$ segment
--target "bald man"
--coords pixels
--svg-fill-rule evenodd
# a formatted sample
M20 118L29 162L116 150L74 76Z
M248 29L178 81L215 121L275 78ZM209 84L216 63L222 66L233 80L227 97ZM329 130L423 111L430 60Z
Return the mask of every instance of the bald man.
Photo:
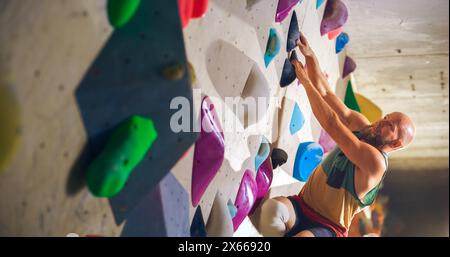
M297 43L300 51L305 57L307 69L297 60L292 61L298 79L304 87L314 115L322 127L336 143L336 146L312 173L298 195L268 199L261 207L259 230L263 236L277 236L322 237L347 236L348 229L354 216L373 203L386 173L388 165L388 154L405 147L412 141L415 133L415 126L409 117L402 113L398 112L391 113L372 124L361 114L350 109L334 94L321 70L317 58L302 34Z

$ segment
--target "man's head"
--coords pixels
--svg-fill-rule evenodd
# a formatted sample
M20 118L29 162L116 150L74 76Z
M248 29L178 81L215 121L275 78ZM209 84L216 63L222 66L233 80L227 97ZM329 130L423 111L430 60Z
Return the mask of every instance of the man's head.
M381 119L373 123L362 130L362 139L373 146L387 153L403 148L410 144L413 139L415 135L415 126L411 119L406 115L402 113L398 112L394 112L388 114Z

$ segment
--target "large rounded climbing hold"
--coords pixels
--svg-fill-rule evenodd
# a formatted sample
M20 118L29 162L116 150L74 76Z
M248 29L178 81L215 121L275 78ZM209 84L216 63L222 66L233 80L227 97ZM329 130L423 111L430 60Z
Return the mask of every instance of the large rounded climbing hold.
M290 25L288 31L287 42L286 51L289 52L290 52L296 47L297 43L296 43L299 38L300 38L300 34L297 17L296 12L294 11L291 18Z
M204 16L207 10L208 6L208 0L195 0L193 1L194 3L191 17L194 18L200 18Z
M115 29L122 27L132 19L139 7L141 0L109 0L107 6L109 22Z
M340 27L334 30L329 32L328 35L328 39L331 40L335 39L338 35L342 33L343 29L343 27Z
M340 53L345 47L349 41L349 37L347 33L343 32L336 38L336 43L335 48L336 54Z
M346 22L348 18L348 13L347 8L344 3L340 0L328 0L325 9L323 17L320 28L320 31L322 36L326 34L331 31L343 26Z
M356 68L357 67L355 62L351 57L347 56L346 57L344 63L342 75L342 78L344 78L355 70Z
M220 123L219 118L214 108L214 105L207 95L203 99L201 106L201 130L199 138L195 144L192 175L191 189L192 205L196 208L208 186L217 173L224 159L224 135Z
M279 52L281 48L281 44L280 39L276 31L276 29L272 28L270 28L268 41L267 43L266 50L264 56L265 67L268 67L269 64L273 59Z
M354 93L358 105L360 109L360 112L368 119L370 123L372 123L382 118L382 111L380 107L379 107L369 99L362 95L357 93Z
M271 155L272 165L273 169L275 169L279 166L281 166L285 163L287 162L288 157L287 153L283 150L279 148L274 148Z
M257 186L254 176L253 178L252 171L247 169L244 173L235 201L235 205L237 209L237 213L233 219L233 226L235 232L242 222L249 214L256 200L257 190Z
M349 108L355 111L360 112L361 112L361 110L355 96L352 85L351 81L349 79L347 86L345 95L344 100L344 104Z
M285 19L288 15L289 13L295 6L300 0L279 0L278 3L276 13L275 22L279 23Z
M292 113L289 129L291 135L293 135L299 131L303 126L305 122L305 120L303 114L300 109L300 108L296 102Z
M304 182L308 179L310 175L319 164L322 160L324 154L323 149L319 143L313 142L305 142L300 144L297 151L295 160L294 164L293 177L303 182Z
M141 116L134 115L121 123L112 133L104 149L89 166L87 170L87 184L89 189L95 196L102 197L112 197L121 191L131 173L144 157L158 136L154 124L152 120Z
M317 0L316 3L316 9L319 9L322 4L323 4L325 0Z
M336 145L336 144L334 141L325 130L321 130L321 133L319 139L319 143L322 147L324 151L324 155L325 154L331 151Z
M258 170L261 165L268 157L270 153L270 144L266 137L262 136L261 144L255 157L255 170L258 171Z
M285 87L291 84L296 78L295 68L294 67L291 62L294 59L298 60L297 56L295 51L292 51L292 53L289 59L287 58L286 58L283 66L282 73L280 80L280 87Z
M20 144L21 140L20 118L19 105L15 95L10 87L5 86L4 84L0 84L0 173L4 170L8 164L10 164L16 154Z

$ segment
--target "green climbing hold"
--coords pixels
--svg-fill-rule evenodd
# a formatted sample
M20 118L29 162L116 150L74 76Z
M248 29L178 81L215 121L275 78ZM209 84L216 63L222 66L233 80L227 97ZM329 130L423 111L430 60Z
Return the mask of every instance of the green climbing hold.
M168 66L162 71L162 75L165 79L170 80L181 80L184 76L185 72L185 68L183 64L179 63L175 63Z
M349 79L346 91L345 96L344 102L347 107L355 111L360 112L361 112L360 108L356 99L352 86L351 82Z
M129 176L134 169L142 160L158 136L152 120L136 115L134 115L124 121L114 130L105 147L95 160L90 164L87 170L87 184L90 191L97 197L110 197L115 195L121 191L125 184Z
M142 0L109 0L107 5L108 17L111 25L115 28L119 28L123 26L133 17L137 10Z

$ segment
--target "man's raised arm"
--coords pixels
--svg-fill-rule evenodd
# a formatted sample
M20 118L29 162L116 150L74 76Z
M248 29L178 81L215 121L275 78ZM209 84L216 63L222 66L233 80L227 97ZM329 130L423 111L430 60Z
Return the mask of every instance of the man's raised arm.
M323 98L327 103L336 113L340 119L350 130L354 131L358 131L362 128L370 124L370 122L361 114L348 108L342 101L342 100L338 98L330 87L328 82L321 69L317 58L315 54L309 45L306 39L301 32L300 39L297 43L300 50L305 57L308 76L311 81L313 85L318 91Z

